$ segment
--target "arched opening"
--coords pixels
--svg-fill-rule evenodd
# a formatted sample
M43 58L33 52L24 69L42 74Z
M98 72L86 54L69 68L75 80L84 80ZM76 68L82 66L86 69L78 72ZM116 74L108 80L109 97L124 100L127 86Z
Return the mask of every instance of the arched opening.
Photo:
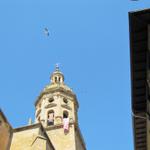
M63 114L63 118L68 118L69 114L67 111L64 111Z
M61 77L59 77L59 82L61 82Z
M69 131L69 115L68 111L63 111L63 125L64 133L68 133Z
M47 125L49 126L54 125L54 112L55 111L51 110L48 112L47 121Z

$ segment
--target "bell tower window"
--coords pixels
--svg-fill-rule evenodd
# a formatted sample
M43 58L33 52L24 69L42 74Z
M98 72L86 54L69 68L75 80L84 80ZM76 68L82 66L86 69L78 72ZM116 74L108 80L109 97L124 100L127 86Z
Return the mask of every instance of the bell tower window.
M64 111L63 114L63 118L68 118L69 115L67 111Z
M47 122L48 127L49 126L54 125L54 111L52 110L51 109L48 113Z
M64 111L63 114L63 126L64 132L66 135L69 131L69 119L68 115L69 117L68 111Z
M61 77L59 77L59 82L61 82Z
M55 77L55 82L57 82L57 77Z

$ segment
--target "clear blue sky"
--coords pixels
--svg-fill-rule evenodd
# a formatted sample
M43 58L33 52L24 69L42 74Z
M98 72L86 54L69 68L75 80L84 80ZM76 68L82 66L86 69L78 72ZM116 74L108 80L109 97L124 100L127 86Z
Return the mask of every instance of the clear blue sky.
M139 0L139 2L133 2L129 0L40 0L26 0L22 1L18 0L0 0L0 94L0 105L12 126L17 127L27 124L29 116L34 119L34 103L41 90L50 82L49 78L50 74L54 69L54 64L58 62L61 63L61 69L65 76L65 82L71 87L77 95L80 106L79 111L79 122L88 150L133 150L133 139L132 132L131 109L130 86L129 32L128 27L128 12L133 10L146 8L150 7L150 2L147 0ZM44 27L48 27L50 31L50 36L46 37L43 33Z

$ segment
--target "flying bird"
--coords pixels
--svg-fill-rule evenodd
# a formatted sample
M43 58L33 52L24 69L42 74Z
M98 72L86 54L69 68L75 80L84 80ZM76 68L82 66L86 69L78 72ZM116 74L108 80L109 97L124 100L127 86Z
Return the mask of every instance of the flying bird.
M49 36L49 32L48 28L44 28L44 32L46 36Z

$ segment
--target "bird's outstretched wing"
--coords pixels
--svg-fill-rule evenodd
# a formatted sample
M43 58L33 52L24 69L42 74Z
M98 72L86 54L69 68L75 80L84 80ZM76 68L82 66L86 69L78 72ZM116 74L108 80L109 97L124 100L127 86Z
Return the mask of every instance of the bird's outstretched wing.
M49 36L49 32L48 28L44 28L44 33L48 36Z
M48 28L45 28L45 31L48 31Z

